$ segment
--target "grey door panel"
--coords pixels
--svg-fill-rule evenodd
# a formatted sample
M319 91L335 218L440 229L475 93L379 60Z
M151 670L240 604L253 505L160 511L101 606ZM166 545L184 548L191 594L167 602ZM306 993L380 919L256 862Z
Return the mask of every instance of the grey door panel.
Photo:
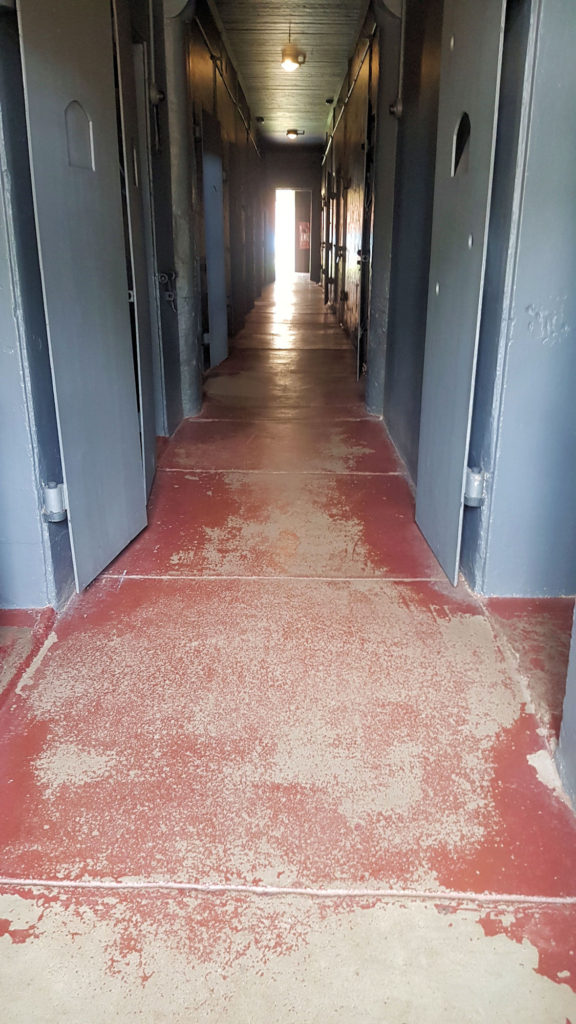
M468 0L445 0L431 257L417 485L416 520L448 577L455 583L458 577L465 474L467 460L486 250L487 229L492 179L505 8L505 0L486 0L481 5Z
M110 9L99 0L18 1L33 187L46 316L77 589L87 585L146 524L146 518L122 220Z
M146 250L143 198L143 175L138 130L138 113L129 6L119 0L113 0L119 83L119 90L124 158L124 180L128 220L128 235L130 254L136 338L141 439L146 497L150 492L156 468L156 440L152 344L150 321L150 302Z

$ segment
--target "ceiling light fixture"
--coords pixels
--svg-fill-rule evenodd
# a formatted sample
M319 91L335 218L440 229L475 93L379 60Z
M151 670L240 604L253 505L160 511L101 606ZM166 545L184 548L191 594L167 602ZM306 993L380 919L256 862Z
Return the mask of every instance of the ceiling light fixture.
M282 55L281 66L286 72L291 72L299 68L305 61L306 55L296 46L291 42L291 25L289 25L289 35L288 44L282 50Z
M287 138L291 139L295 139L305 134L305 130L300 130L296 128L291 128L286 131Z

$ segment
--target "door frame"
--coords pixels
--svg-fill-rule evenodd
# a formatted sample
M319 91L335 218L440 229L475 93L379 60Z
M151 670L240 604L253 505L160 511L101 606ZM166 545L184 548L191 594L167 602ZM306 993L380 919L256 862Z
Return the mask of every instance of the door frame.
M151 319L151 305L147 253L151 246L151 241L146 239L143 192L142 146L139 134L140 119L138 113L132 33L129 10L121 0L112 0L112 5L118 81L118 100L123 158L125 208L127 223L127 250L131 280L132 323L135 339L139 400L139 417L145 492L149 497L156 469L156 434Z

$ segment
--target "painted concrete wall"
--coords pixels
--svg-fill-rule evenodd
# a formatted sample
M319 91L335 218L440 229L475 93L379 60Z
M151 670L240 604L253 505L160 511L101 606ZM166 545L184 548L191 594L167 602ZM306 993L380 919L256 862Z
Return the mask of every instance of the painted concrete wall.
M576 21L571 0L542 0L531 5L531 25L519 4L514 13L515 53L510 55L506 82L522 69L522 45L529 27L527 67L529 71L520 134L521 149L510 216L512 235L510 249L496 245L492 282L505 275L503 303L500 307L497 356L485 347L479 383L486 395L490 375L494 381L490 411L477 409L473 453L490 473L485 505L466 530L466 563L473 585L485 594L527 596L572 594L576 589L576 546L574 542L576 491L576 418L574 414L574 381L576 377L576 233L573 226L576 207L576 138L573 105L576 88ZM503 186L496 194L493 222L510 203ZM510 127L518 121L518 108L506 100ZM537 28L538 32L534 61L529 52Z
M390 114L390 107L398 101L401 28L401 20L380 3L377 8L379 54L376 108L376 121L374 167L374 207L372 257L372 283L371 287L367 357L366 404L369 413L384 416L384 386L389 325L390 287L393 256L393 235L395 204L395 190L398 120Z
M560 737L556 758L562 781L576 810L576 613L575 613L566 688Z
M34 224L16 19L8 13L0 16L0 437L0 607L38 607L61 604L73 590L72 567L67 523L46 525L41 517L42 483L62 478Z
M165 97L149 107L149 128L151 145L150 160L152 175L153 207L157 273L171 273L175 268L172 196L169 107L167 97L164 5L162 0L130 0L131 19L135 42L146 43L150 83L157 85L158 95ZM157 417L157 433L171 435L183 416L183 403L178 314L165 296L166 289L160 289L160 311L162 342L162 364L160 368L164 386L164 401Z
M371 17L361 35L334 110L336 126L326 165L332 172L339 198L340 208L338 218L340 229L339 236L340 254L336 266L336 278L332 300L338 319L350 336L356 339L360 314L360 270L357 253L362 247L364 212L366 143L368 108L370 95L374 106L377 80L377 54L374 79L371 74L372 52L366 54L366 37L372 31L373 21ZM345 102L352 84L353 90L345 106ZM373 43L373 49L377 52L377 43Z
M172 229L174 258L176 303L178 326L178 361L182 415L189 416L199 414L202 404L202 378L203 360L200 306L197 297L199 272L195 234L191 227L194 221L194 210L197 199L195 192L195 154L193 121L190 109L188 53L189 25L195 14L195 0L164 0L163 32L166 68L166 102L168 114L168 131L172 212Z
M251 114L232 62L226 50L207 3L199 0L195 10L210 49L197 23L191 22L188 38L187 61L191 105L192 131L201 129L204 114L212 118L218 129L224 176L224 203L225 249L229 331L232 335L242 327L245 317L261 290L263 282L263 230L264 176L263 161L247 134L246 123L251 125ZM193 160L192 201L200 293L197 298L203 311L206 307L204 268L204 227L202 206L201 155L201 139L197 137ZM218 56L225 81L216 69L210 52Z
M415 479L417 467L422 379L425 339L438 105L442 16L443 0L431 0L426 4L413 0L407 0L403 114L398 125L395 210L384 394L384 417L391 436L411 475ZM386 117L387 111L380 109L379 118Z

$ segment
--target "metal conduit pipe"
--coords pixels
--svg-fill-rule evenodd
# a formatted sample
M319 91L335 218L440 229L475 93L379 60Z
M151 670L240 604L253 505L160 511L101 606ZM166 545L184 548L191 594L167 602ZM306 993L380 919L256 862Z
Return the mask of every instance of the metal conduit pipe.
M401 17L401 24L400 43L398 73L398 84L396 100L389 108L389 113L397 119L401 118L403 114L403 97L404 75L405 51L406 26L407 16L407 0L402 0Z
M330 133L322 161L323 167L327 158L336 132L345 110L351 97L357 81L361 72L366 59L371 49L377 29L376 23L371 32L363 54L358 67L343 103L340 112Z
M241 119L245 127L247 134L258 156L262 158L260 150L252 134L251 128L237 99L231 91L227 83L221 67L221 58L213 51L208 37L198 17L194 16L194 21L198 28L208 51L211 59L219 74L226 91Z

